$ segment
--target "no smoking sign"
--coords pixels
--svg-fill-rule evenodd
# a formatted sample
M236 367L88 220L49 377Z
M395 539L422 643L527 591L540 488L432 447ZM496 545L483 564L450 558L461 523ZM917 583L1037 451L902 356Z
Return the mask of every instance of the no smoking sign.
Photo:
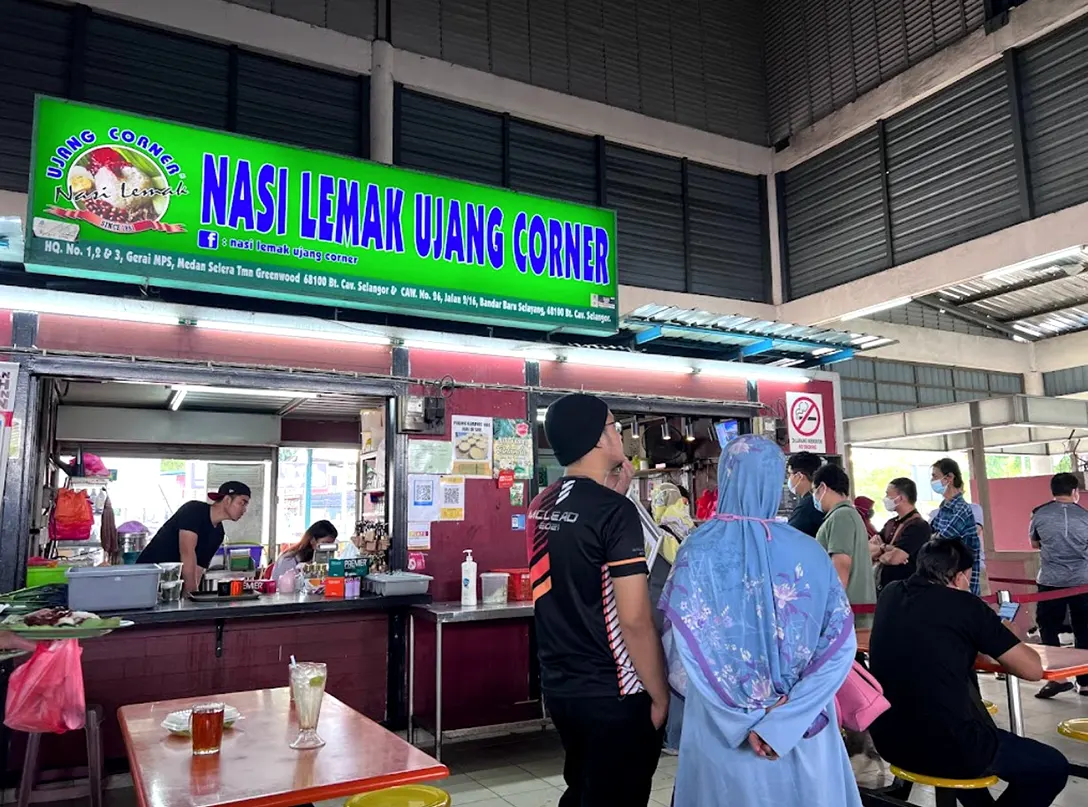
M787 412L787 427L790 452L807 451L818 453L826 453L826 445L822 394L816 393L786 392Z

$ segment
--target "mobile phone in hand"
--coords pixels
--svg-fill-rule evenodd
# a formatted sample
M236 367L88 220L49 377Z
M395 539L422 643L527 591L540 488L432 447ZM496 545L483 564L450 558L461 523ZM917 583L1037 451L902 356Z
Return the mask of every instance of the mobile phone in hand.
M999 610L999 615L1002 620L1010 622L1014 621L1020 607L1020 604L1015 602L1008 602L1000 605Z

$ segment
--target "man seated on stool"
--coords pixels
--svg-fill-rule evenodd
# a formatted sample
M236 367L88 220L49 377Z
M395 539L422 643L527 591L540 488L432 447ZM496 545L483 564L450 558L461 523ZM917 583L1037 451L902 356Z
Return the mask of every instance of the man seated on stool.
M915 575L889 584L879 597L871 636L870 666L892 707L870 727L874 743L883 758L906 771L934 777L972 779L995 775L1009 785L996 803L1005 807L1048 807L1065 787L1070 766L1064 756L1051 746L997 728L981 700L974 668L978 653L993 657L1011 674L1028 681L1039 681L1044 673L1038 653L1020 641L989 605L969 592L974 559L971 550L957 539L934 539L919 551ZM962 790L955 794L964 807L995 804L987 790Z

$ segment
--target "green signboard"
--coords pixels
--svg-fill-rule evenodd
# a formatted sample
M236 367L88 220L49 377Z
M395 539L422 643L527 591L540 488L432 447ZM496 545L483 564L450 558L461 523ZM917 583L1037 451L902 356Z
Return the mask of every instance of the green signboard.
M415 172L41 96L37 100L25 263L30 271L444 318L591 334L611 334L617 330L616 229L613 212Z

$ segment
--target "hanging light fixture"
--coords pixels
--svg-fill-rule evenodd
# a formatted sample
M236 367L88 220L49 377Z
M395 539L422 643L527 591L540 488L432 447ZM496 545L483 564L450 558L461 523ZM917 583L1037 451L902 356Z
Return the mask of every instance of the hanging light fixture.
M695 437L694 428L691 419L684 419L684 439L688 442L695 442Z
M631 428L631 436L632 440L639 440L641 437L641 433L639 423L637 417L632 419Z
M671 440L671 435L667 418L662 424L661 431L662 429L662 440L666 441Z

